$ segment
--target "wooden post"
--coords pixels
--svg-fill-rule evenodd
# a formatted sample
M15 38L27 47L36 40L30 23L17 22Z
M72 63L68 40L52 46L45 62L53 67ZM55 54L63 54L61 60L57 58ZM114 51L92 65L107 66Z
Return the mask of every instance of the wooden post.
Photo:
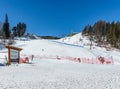
M18 59L19 57L18 63L19 65L20 55L20 50L18 53Z
M8 48L8 65L10 65L10 48Z

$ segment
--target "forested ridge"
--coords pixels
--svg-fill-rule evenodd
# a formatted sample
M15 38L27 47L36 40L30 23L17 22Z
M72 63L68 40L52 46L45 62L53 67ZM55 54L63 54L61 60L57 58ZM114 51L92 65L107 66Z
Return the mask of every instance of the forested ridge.
M119 48L120 48L120 22L114 22L114 21L110 23L111 22L102 21L104 20L100 20L96 22L93 26L89 25L85 26L82 32L82 35L85 36L85 35L89 37L91 41L94 41L101 45L105 44L108 45L109 44L114 47Z

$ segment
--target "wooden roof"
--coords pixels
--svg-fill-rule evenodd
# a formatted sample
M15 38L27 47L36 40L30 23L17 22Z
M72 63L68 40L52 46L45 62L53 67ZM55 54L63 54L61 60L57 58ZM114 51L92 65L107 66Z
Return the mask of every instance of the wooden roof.
M8 48L20 51L24 49L16 47L15 46L7 45L4 47Z

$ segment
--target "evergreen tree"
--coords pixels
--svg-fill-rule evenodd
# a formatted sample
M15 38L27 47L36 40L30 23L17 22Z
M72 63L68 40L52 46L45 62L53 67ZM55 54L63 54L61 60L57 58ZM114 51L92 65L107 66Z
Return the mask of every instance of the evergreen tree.
M82 32L82 35L86 34L87 32L86 26Z
M110 40L110 26L111 24L110 23L106 23L106 39L108 43Z
M107 36L107 41L111 43L112 37L112 31L113 30L109 29L107 31L106 38Z
M92 29L91 25L88 25L88 35L92 35Z
M0 22L0 36L2 36L2 30L3 26L2 22Z
M117 41L115 32L116 28L115 30L116 27L114 22L112 22L111 25L112 31L112 35L111 33L112 37L111 43L114 47L116 44L116 39Z
M9 28L8 17L6 13L5 20L5 21L3 25L3 35L5 39L8 39L10 36L10 29Z
M86 34L91 38L92 38L91 35L94 37L95 41L99 42L97 43L100 44L98 43L103 44L106 40L108 42L113 46L118 48L119 47L120 49L120 22L115 23L115 22L110 23L108 22L106 23L105 21L99 20L101 21L97 21L93 26L89 25L85 26L84 30L83 30L82 34Z
M24 34L26 31L26 24L20 22L20 23L17 24L17 36L19 36L19 37L24 35Z
M12 29L14 37L15 36L16 38L17 34L17 27L15 25Z

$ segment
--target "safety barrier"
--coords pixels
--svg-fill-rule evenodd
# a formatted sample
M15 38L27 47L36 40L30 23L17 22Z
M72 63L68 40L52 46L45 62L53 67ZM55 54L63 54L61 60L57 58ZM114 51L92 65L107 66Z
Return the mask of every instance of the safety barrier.
M35 58L40 59L51 59L64 60L68 60L81 63L92 64L114 64L113 59L112 57L105 58L105 57L98 56L97 58L79 58L67 56L61 56L55 55L57 56L48 55L50 56L46 55L32 55L34 54L29 55L21 54L21 58L22 56L24 60L27 56L28 60L30 59L33 60L34 58L37 59Z
M29 61L29 60L33 60L33 58L44 59L51 59L64 60L68 60L81 63L94 64L114 64L114 62L112 56L110 57L105 57L99 56L96 58L79 58L67 56L61 56L55 55L57 56L49 55L50 56L46 55L32 55L34 54L29 55L25 54L21 54L21 58L19 63L25 63ZM3 51L3 53L6 53L8 51ZM1 59L7 59L5 58L0 58ZM27 60L24 58L29 58Z
M27 55L23 54L25 55L21 55L21 57L19 61L19 63L26 63L30 62L30 59L32 62L34 55Z

